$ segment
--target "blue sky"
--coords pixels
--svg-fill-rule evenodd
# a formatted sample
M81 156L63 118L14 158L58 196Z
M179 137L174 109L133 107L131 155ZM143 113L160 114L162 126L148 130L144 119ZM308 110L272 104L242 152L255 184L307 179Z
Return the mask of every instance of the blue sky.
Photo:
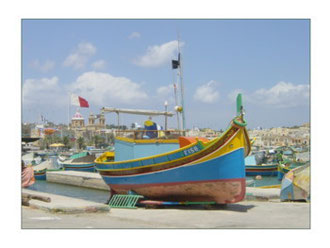
M234 98L237 92L242 92L249 128L299 125L309 121L310 47L310 22L305 20L193 20L22 20L22 113L24 122L36 122L41 114L51 121L57 123L68 123L69 92L85 97L91 107L80 111L86 118L90 112L98 113L101 107L137 108L163 110L165 100L169 101L169 109L173 111L174 105L172 60L177 56L177 33L180 32L181 46L183 58L183 76L185 88L185 104L187 127L210 127L216 129L225 128L230 120L235 114L235 105ZM127 125L136 122L142 123L146 117L122 115L120 120ZM113 114L106 114L107 124L116 124L116 116ZM169 127L176 127L175 117L169 120ZM153 119L163 125L163 117ZM72 105L70 115L74 115L75 109Z

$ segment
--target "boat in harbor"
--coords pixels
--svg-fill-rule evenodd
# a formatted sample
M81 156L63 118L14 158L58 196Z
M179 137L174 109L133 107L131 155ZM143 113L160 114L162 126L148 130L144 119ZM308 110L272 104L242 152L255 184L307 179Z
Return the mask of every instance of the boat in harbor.
M146 157L117 161L109 161L110 157L105 153L95 160L95 166L105 182L109 185L111 194L129 194L133 193L141 195L150 200L177 201L212 201L220 204L233 203L243 200L246 186L244 157L250 153L251 146L248 134L245 128L246 122L243 117L243 107L241 101L241 93L237 98L237 116L231 121L227 130L220 136L208 142L204 142L196 138L190 144L172 151ZM119 151L116 150L116 155Z
M95 155L91 155L87 152L82 152L73 155L69 157L69 159L62 160L60 156L58 160L57 159L57 163L64 168L64 170L82 171L89 172L95 172L95 166L94 168L96 156Z
M96 158L95 154L91 154L90 152L82 152L71 155L69 158L67 158L63 156L59 156L57 160L58 165L60 165L65 170L83 171L90 172L95 172L95 162L94 162ZM109 158L111 157L113 161L114 156L114 152L106 152Z
M305 162L293 161L294 162L288 161L284 161L284 162L279 164L278 168L278 172L277 176L278 180L282 180L285 174L294 169L298 167L300 167L305 165L309 162Z
M62 168L61 165L57 164L55 157L49 157L49 158L43 161L39 164L32 167L34 171L34 176L36 180L46 180L46 176L48 171L58 171L63 170L63 166Z
M37 180L46 180L46 175L47 169L41 169L43 170L39 170L35 171L34 169L34 178Z
M246 175L249 176L258 176L256 175L265 176L276 176L278 172L277 173L278 168L278 164L263 164L259 165L247 165L245 166L246 170Z
M281 201L309 201L310 199L310 163L307 163L307 164L296 168L291 170L283 177L281 185L281 190L280 197Z
M258 176L256 175L265 176L276 176L277 174L278 164L276 163L263 163L261 162L266 162L265 156L261 153L255 153L257 154L250 155L245 158L245 162L246 176Z

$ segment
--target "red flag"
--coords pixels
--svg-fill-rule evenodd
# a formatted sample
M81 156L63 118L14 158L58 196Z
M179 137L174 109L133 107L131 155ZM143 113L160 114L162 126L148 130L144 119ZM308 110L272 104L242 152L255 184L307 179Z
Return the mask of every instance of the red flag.
M79 97L80 107L83 107L88 108L89 106L88 101L81 97Z
M71 104L76 106L88 108L89 106L88 101L85 99L79 96L72 94L71 97Z

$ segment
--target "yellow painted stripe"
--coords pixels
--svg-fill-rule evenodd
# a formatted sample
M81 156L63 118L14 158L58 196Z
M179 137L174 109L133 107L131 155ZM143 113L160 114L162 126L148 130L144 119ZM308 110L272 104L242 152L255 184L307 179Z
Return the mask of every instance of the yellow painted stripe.
M244 136L243 129L239 129L239 130L230 141L225 144L221 149L204 157L203 158L192 163L193 164L204 162L208 160L216 158L225 154L229 153L234 150L236 150L240 148L244 148Z
M274 185L262 186L256 188L261 188L265 189L270 188L281 188L281 184L277 184L279 185Z

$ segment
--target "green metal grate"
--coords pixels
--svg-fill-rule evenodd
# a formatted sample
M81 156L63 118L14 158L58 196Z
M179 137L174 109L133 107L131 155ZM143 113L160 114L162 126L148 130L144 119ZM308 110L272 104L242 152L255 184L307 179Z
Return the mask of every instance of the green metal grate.
M109 206L112 208L138 208L135 206L138 200L139 199L144 197L140 195L124 195L116 194L114 195L113 195L109 203Z

